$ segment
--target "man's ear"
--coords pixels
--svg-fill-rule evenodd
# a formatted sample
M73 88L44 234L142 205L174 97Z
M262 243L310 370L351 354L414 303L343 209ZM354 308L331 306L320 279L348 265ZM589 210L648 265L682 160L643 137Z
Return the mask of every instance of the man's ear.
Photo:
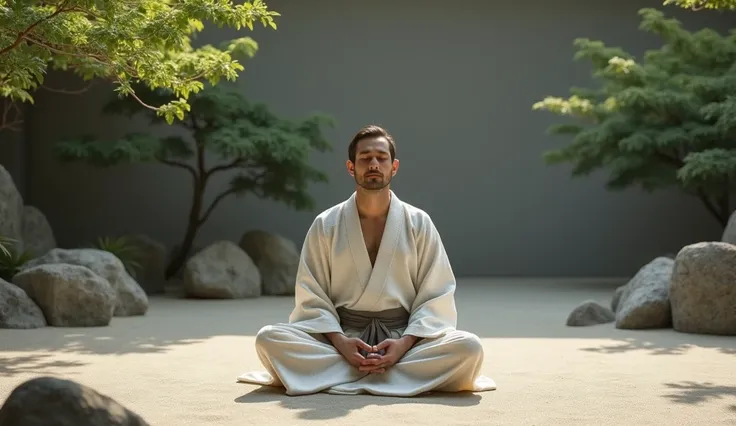
M393 161L392 168L392 176L395 176L398 170L399 166L399 161L400 160L396 159Z
M354 164L349 160L347 160L346 163L346 167L350 175L353 176L355 175Z

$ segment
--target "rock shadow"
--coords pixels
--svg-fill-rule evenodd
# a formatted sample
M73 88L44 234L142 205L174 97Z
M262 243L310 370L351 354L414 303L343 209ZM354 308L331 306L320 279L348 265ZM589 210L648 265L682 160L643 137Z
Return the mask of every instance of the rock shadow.
M235 399L235 403L266 403L278 401L280 407L298 411L297 417L304 420L327 420L347 416L353 411L359 410L371 405L380 406L385 406L401 404L424 404L436 406L440 405L454 407L466 407L478 405L482 399L481 395L474 393L434 393L426 395L411 397L390 397L367 395L332 395L324 393L294 397L286 395L282 388L264 386L256 389Z

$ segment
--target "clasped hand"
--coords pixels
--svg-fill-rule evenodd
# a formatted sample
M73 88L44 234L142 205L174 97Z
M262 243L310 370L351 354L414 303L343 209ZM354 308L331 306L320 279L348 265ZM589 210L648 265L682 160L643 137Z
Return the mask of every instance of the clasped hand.
M396 364L410 348L412 342L409 338L391 339L385 340L375 346L368 345L359 338L351 338L343 335L333 340L333 343L336 348L345 358L350 364L362 371L374 374L379 373L383 373L388 368ZM366 356L361 355L360 350L367 352ZM384 350L383 354L379 353Z

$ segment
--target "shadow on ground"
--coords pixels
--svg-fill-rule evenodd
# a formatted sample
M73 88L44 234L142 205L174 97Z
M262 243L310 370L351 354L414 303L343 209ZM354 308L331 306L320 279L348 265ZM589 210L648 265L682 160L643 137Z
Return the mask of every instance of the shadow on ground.
M621 331L631 335L639 336L622 338L617 342L597 346L581 348L584 351L605 354L620 354L632 352L645 352L651 355L682 355L695 348L713 349L723 354L736 356L736 339L729 339L719 336L696 335L679 333L673 330L635 330L631 331Z
M52 355L44 354L32 354L34 355L14 356L0 356L0 377L11 377L15 375L28 373L35 374L54 374L57 369L79 367L87 364L76 361L66 361L49 359Z
M482 399L481 395L470 393L439 393L409 398L370 396L342 396L321 394L302 396L296 398L287 396L281 388L267 387L261 387L235 399L236 403L265 403L278 401L280 407L298 411L298 418L305 420L327 420L347 416L353 411L360 410L370 405L385 406L403 404L425 404L434 406L465 407L478 405Z
M593 299L605 304L609 302L615 285L605 286L575 282L569 285L563 283L547 284L515 280L495 281L470 280L458 283L457 302L459 314L458 327L476 334L483 339L594 339L611 341L603 345L588 347L583 350L605 354L614 354L632 351L646 351L654 355L675 355L684 353L693 347L712 348L726 354L736 355L736 340L717 336L689 335L667 330L618 330L611 324L589 327L566 327L565 320L570 311L583 300ZM7 357L13 352L42 352L76 354L116 355L132 353L164 353L178 346L194 344L216 337L227 336L253 337L263 325L286 321L294 303L293 296L237 300L199 300L183 299L171 295L150 297L150 309L146 315L133 317L114 317L110 327L70 328L48 327L30 330L0 330L0 357ZM20 369L33 363L18 364L14 361L6 361ZM4 367L5 374L12 374L12 367ZM38 365L43 367L43 359L38 359Z
M736 386L721 385L717 385L707 382L699 383L689 381L674 383L665 383L665 385L671 392L662 396L677 404L682 404L697 405L717 400L729 399L736 402ZM728 411L736 412L736 404L727 407Z

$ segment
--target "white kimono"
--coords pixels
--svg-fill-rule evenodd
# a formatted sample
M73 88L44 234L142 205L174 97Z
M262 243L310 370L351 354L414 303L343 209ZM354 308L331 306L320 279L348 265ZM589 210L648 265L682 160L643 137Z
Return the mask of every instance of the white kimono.
M439 234L427 213L398 199L392 191L388 216L374 268L371 263L362 232L354 193L349 199L321 213L314 221L305 238L296 279L295 307L289 318L289 323L266 326L260 330L256 338L256 352L267 371L246 373L238 377L239 382L285 387L287 395L299 395L323 392L338 394L367 394L395 396L412 396L431 391L457 392L496 390L494 380L479 374L483 359L483 348L478 336L456 329L457 314L454 296L456 282ZM341 332L350 337L358 337L363 330L343 329L336 308L375 312L403 307L409 315L408 326L391 330L391 337L398 338L405 334L418 336L417 342L398 362L383 373L371 374L361 371L349 364L322 333Z

